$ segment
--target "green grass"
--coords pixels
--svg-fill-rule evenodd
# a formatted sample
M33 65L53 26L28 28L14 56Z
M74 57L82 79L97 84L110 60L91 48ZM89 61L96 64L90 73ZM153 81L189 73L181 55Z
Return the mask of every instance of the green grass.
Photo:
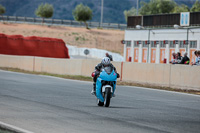
M75 39L77 41L84 41L82 42L87 41L89 40L87 39L83 36L84 37L78 36L76 36Z
M38 72L28 71L16 68L0 67L1 70L3 70L17 72L32 74L39 75L44 75L58 77L67 79L80 80L85 81L89 81L93 82L93 81L92 77L83 76L79 75L64 75L54 74L43 72ZM171 91L180 92L184 93L195 94L200 95L200 91L196 90L187 90L174 88L162 86L153 85L149 84L144 84L131 82L119 81L118 80L117 85L118 85L132 86L143 87L155 89Z
M79 37L75 37L75 40L78 41L79 39Z
M79 35L79 33L73 32L72 31L72 35Z
M103 28L101 27L97 27L97 29L99 29L103 30Z

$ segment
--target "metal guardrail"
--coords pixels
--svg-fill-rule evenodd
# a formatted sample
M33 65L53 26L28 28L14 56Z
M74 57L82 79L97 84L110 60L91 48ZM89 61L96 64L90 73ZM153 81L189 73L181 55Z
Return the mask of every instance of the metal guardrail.
M41 18L27 17L11 16L0 16L0 21L12 22L17 23L25 23L38 24L42 24L43 21L45 23L43 24L52 25L64 25L78 27L85 27L85 24L82 22L80 22L72 20L55 19L44 19L44 20ZM128 27L127 26L126 24L108 23L103 23L102 26L102 28L113 29L117 29L124 30ZM87 22L89 27L92 28L100 28L100 22L89 22L91 21Z

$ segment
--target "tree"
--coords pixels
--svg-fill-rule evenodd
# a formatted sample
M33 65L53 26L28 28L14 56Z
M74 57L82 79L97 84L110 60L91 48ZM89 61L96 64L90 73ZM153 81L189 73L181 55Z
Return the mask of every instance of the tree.
M200 2L197 0L195 1L197 2L195 2L190 10L192 12L196 12L200 11Z
M185 12L189 12L190 10L188 6L183 4L182 5L178 6L180 5L175 6L173 10L172 9L172 13L176 13Z
M2 17L3 20L3 15L6 11L5 7L3 7L0 3L0 14Z
M124 13L125 19L127 23L128 16L136 16L137 14L137 8L136 10L133 6L130 10L125 10Z
M88 26L87 22L85 22L92 19L92 11L88 6L84 6L81 2L81 4L77 5L73 11L73 13L72 13L75 20L77 21L84 22L87 29L89 29Z
M139 12L140 12L141 15L147 15L158 14L169 13L173 10L176 5L176 3L172 0L151 0L149 3L141 2L142 7L141 7Z
M43 4L43 3L40 5L39 5L35 12L36 16L41 17L43 18L43 21L41 22L44 22L44 18L50 18L53 16L54 9L52 5L47 3Z

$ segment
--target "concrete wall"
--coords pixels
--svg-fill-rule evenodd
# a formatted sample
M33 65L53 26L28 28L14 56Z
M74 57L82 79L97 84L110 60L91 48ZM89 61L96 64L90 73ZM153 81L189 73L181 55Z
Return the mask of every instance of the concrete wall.
M122 81L129 81L139 83L156 85L163 86L179 88L184 89L195 89L200 90L200 77L199 75L200 71L200 67L198 66L175 65L165 64L136 63L126 62L120 63L122 62L113 62L113 65L116 67L122 78ZM30 71L45 72L57 74L76 75L91 76L91 74L94 70L94 68L101 60L95 60L83 59L85 60L77 59L62 59L48 58L36 57L20 56L0 55L0 67L5 67L18 68Z
M81 72L82 70L81 75L86 76L91 76L91 74L94 70L95 66L99 63L100 63L101 60L89 60L85 59L84 61L83 59L81 70Z
M123 80L128 81L133 81L137 83L151 84L156 85L169 86L170 76L169 71L170 73L170 66L172 65L157 64L153 64L135 63L124 63L123 70Z
M30 71L33 71L34 67L33 69L34 64L33 66L33 60L34 58L30 56L17 56L5 55L1 55L0 53L0 67L7 67L18 68Z
M170 85L171 87L175 87L185 89L199 89L200 91L200 75L199 77L200 71L200 67L198 66L191 66L179 65L181 66L177 65L171 65L170 81Z
M180 65L156 64L136 63L132 63L128 62L123 64L123 81L132 81L132 82L148 84L164 86L169 87L185 89L195 89L200 90L200 77L199 75L200 71L200 67L198 66Z
M47 58L35 57L35 67L34 71L39 72L46 72L55 74L59 74L74 75L81 75L82 60L76 59L72 60L66 59L61 59Z

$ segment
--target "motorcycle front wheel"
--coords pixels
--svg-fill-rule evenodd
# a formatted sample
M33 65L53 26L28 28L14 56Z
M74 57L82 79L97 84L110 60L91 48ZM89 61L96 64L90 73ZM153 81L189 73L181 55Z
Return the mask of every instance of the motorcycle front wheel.
M109 107L110 103L111 95L111 88L106 88L105 90L104 99L104 103L105 107Z

